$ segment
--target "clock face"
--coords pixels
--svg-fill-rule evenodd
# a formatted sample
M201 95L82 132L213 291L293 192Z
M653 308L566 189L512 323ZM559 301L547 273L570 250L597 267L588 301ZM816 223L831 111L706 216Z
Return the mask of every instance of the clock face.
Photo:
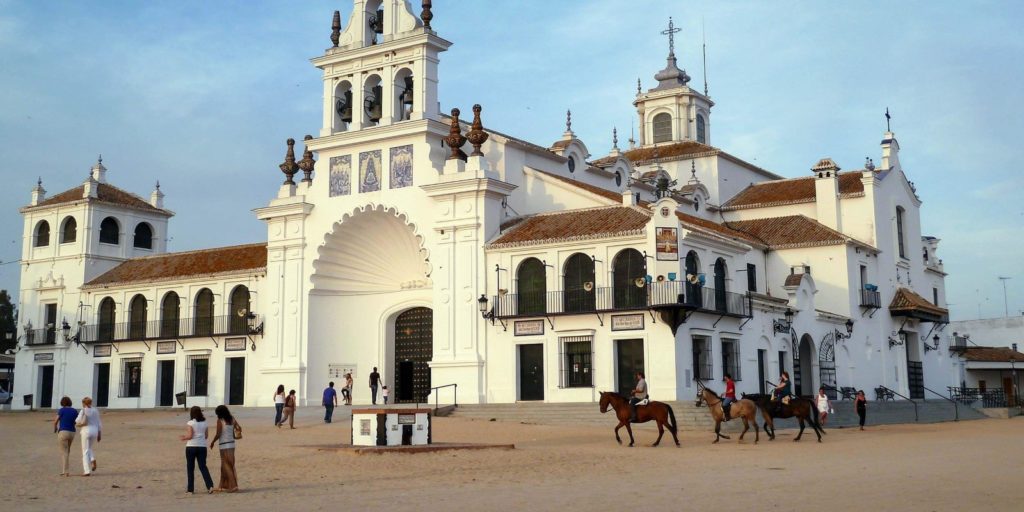
M568 168L570 173L573 173L575 169L576 165L575 158L571 155L568 160Z

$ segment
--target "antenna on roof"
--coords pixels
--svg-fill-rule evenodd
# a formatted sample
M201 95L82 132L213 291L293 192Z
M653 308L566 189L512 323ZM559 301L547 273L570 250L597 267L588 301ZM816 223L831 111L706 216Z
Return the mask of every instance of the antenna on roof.
M704 20L702 16L702 54L703 66L704 88L704 95L707 96L708 94L707 67L706 62L706 37L705 33Z

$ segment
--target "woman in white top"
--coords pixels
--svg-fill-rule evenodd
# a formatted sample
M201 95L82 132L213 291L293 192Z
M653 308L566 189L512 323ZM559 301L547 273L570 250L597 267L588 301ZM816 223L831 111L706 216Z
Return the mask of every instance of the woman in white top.
M241 427L225 405L220 405L215 408L215 413L218 418L215 437L210 442L211 450L215 443L219 442L221 463L220 482L217 491L234 492L238 491L237 474L235 466L235 431L241 432Z
M279 427L282 420L283 409L284 409L286 399L285 388L283 384L278 386L274 396L274 402L276 411L275 422L275 426Z
M92 407L93 400L89 397L85 397L82 401L83 406L76 419L75 423L79 428L83 457L83 476L88 476L97 469L97 464L94 452L94 447L101 439L102 426L99 411Z
M822 427L824 427L828 416L832 409L831 403L825 392L825 388L820 386L818 395L816 397L816 405L819 412L819 421Z
M187 493L194 494L194 471L197 461L202 476L206 485L208 493L213 493L213 482L206 463L207 453L206 443L208 427L200 407L194 405L190 410L190 419L187 423L187 433L181 436L179 440L186 441L185 451L187 472Z

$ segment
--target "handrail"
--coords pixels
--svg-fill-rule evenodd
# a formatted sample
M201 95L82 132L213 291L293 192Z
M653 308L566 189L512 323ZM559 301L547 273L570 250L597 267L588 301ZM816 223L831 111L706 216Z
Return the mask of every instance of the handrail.
M954 404L955 416L954 421L959 421L958 410L958 406L957 402L949 397L940 394L936 392L925 386L922 386L924 390L930 392L935 395Z
M444 388L450 387L454 387L453 394L453 406L458 408L457 397L457 391L458 383L450 383L452 384L447 384L430 388L433 396L435 400L435 405L434 407L435 413L439 407L438 396L437 391ZM416 405L418 408L418 401Z
M915 422L919 422L918 413L918 405L916 401L899 393L898 392L887 387L883 385L879 385L879 388L891 393L904 399L911 402L914 406L915 416Z

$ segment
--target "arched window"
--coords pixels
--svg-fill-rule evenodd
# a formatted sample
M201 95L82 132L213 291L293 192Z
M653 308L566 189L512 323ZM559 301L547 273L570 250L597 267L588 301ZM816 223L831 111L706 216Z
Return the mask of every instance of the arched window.
M49 245L50 237L50 227L48 222L44 220L37 225L34 235L34 247L43 247Z
M180 297L174 292L168 292L164 297L161 306L161 319L160 336L164 338L176 337L179 335L180 315Z
M77 222L75 218L71 216L69 216L64 219L61 231L61 236L60 243L68 243L75 242L77 238Z
M517 314L522 315L540 315L546 312L546 274L544 264L536 258L528 258L521 263L516 271L517 289Z
M719 258L715 261L714 270L715 304L715 309L720 312L727 312L726 298L727 268L724 258Z
M197 295L195 301L194 334L200 336L208 336L213 334L214 328L214 294L208 289L204 287Z
M703 306L702 287L698 280L700 272L700 262L696 253L692 250L687 253L685 260L686 279L685 294L685 298L687 303L698 308Z
M136 248L152 249L153 230L148 223L142 222L137 225L135 229L133 246Z
M119 240L120 236L119 231L119 226L116 220L112 217L107 217L101 222L99 235L101 243L112 244L119 244Z
M248 334L248 316L251 312L250 297L250 293L247 287L243 285L235 287L230 296L230 310L231 334Z
M335 89L334 104L335 111L334 122L334 131L337 132L346 130L348 126L353 120L353 101L352 84L348 81L340 81Z
M626 249L619 252L613 260L613 306L617 309L626 309L641 308L646 306L646 283L645 279L646 269L643 255L635 249Z
M382 81L379 75L370 75L364 83L364 95L363 104L365 121L371 125L377 125L380 121L383 115L383 96Z
M703 115L698 114L696 120L696 138L697 142L706 143L706 125L705 119Z
M575 253L566 261L563 279L564 312L575 312L594 311L596 306L595 273L594 261L591 257L581 253Z
M653 121L653 142L655 143L671 141L673 136L672 129L672 118L670 114L662 112L654 116Z
M898 253L901 258L906 258L904 234L904 227L903 223L905 211L902 207L898 206L896 208L896 225L898 248Z
M100 302L99 311L98 324L97 341L112 341L114 338L116 307L114 300L110 297L106 297Z
M136 294L129 304L129 316L130 320L129 327L129 339L136 340L146 339L148 306L146 298L140 294Z
M621 186L622 184L622 175L620 171L616 171L615 176L615 180L616 186Z
M401 68L395 75L394 86L394 121L402 121L411 119L411 115L414 108L414 81L411 70L407 68Z

